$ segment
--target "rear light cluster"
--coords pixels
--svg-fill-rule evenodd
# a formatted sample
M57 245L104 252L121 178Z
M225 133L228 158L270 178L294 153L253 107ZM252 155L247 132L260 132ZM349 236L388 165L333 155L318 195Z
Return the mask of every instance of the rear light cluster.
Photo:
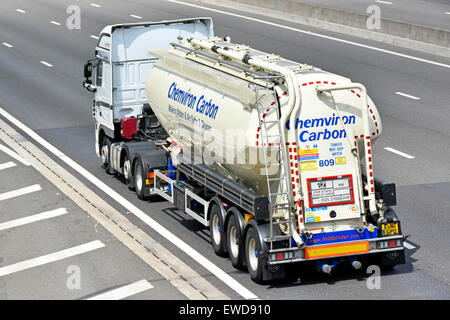
M270 256L270 260L273 261L278 261L282 260L291 259L295 258L295 252L293 251L286 251L288 252L284 252L272 253Z
M395 239L397 240L393 240L379 241L378 244L378 249L384 249L389 248L398 247L402 246L402 239Z

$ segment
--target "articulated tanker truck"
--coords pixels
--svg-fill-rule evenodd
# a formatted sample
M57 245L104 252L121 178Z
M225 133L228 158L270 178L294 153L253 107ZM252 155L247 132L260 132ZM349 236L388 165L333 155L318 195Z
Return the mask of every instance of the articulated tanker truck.
M209 228L212 246L216 254L229 257L234 267L247 270L255 282L284 278L288 266L294 268L302 263L314 264L319 272L330 273L340 264L349 264L356 270L373 262L385 268L404 263L404 241L399 220L392 206L396 205L395 185L378 181L374 175L372 145L382 132L380 115L364 86L349 79L312 66L295 62L242 45L232 43L230 38L214 37L212 20L206 17L153 23L125 24L107 26L101 32L93 59L86 63L84 87L95 93L93 116L95 120L95 148L107 173L121 175L130 190L134 190L140 199L166 199L189 217Z

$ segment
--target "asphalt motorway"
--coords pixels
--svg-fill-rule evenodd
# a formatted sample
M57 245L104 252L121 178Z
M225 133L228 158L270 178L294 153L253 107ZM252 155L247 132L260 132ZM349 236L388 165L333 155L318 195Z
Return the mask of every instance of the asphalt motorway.
M294 1L307 4L337 9L362 14L367 14L368 8L374 5L380 8L381 17L419 25L428 26L448 30L450 29L450 2L447 0L348 0L344 1L338 0L294 0ZM371 14L374 11L368 10Z
M24 123L79 164L192 247L258 297L266 299L450 299L450 275L448 263L450 256L448 231L450 202L450 104L450 59L426 54L347 36L335 34L280 20L201 4L186 5L177 1L120 0L60 1L3 0L0 4L0 106ZM208 15L213 18L216 34L222 36L230 35L233 41L248 44L260 50L276 53L293 60L311 64L328 71L346 76L364 84L381 113L384 132L373 148L375 175L382 180L395 182L397 186L398 214L401 219L404 232L411 235L407 252L407 263L383 274L380 289L371 291L366 284L367 274L357 274L349 270L341 270L331 277L302 269L296 280L260 285L253 283L246 272L235 270L228 259L215 256L209 240L209 232L194 221L183 216L164 201L152 203L142 202L117 179L104 173L94 150L94 123L91 116L92 95L82 89L82 68L85 60L92 58L98 33L106 25L115 23L166 20ZM230 298L241 299L242 295L136 217L129 216L130 220L174 253ZM74 4L81 8L81 30L66 29L67 7ZM124 209L105 193L80 177L85 183L119 210ZM77 171L67 168L76 175Z

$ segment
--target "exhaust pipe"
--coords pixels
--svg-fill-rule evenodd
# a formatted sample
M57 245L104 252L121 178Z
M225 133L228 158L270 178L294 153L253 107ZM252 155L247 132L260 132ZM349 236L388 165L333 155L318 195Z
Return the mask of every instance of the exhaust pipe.
M332 267L331 266L327 264L323 264L320 268L323 273L330 274L332 270Z

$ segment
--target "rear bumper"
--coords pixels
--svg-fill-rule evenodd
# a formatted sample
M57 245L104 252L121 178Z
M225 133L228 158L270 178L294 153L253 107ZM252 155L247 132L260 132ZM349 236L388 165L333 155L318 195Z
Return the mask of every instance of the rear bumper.
M404 248L403 243L404 239L403 235L395 235L397 236L380 237L362 240L342 242L330 244L325 244L309 246L301 249L297 248L285 248L272 250L268 252L267 264L271 265L309 261L340 258L363 255L374 255L379 254L382 260L381 265L391 265L404 263ZM281 257L281 254L288 258L280 259L276 259ZM389 248L389 244L397 244ZM387 243L386 247L383 246Z

